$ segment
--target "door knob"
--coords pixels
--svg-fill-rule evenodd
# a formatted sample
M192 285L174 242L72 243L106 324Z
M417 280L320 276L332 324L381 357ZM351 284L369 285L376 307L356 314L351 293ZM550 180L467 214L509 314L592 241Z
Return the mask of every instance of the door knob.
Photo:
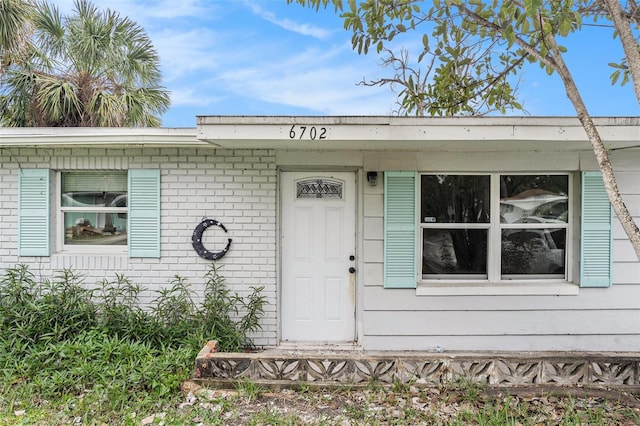
M349 270L349 272L353 274L353 273L357 272L356 271L355 267L350 267Z

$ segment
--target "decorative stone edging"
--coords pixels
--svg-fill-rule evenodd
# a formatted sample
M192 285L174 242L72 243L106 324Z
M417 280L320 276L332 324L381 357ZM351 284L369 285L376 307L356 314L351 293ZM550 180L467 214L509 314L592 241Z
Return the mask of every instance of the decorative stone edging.
M396 382L405 383L414 382L425 385L442 385L465 379L493 386L539 386L543 385L608 387L623 389L640 389L640 353L578 353L574 352L552 353L548 352L506 353L481 352L477 353L358 352L350 351L333 351L326 353L295 351L267 351L256 353L217 353L217 342L211 340L196 357L194 379L223 382L244 379L282 384L303 383L329 385L362 385L374 381L389 384Z

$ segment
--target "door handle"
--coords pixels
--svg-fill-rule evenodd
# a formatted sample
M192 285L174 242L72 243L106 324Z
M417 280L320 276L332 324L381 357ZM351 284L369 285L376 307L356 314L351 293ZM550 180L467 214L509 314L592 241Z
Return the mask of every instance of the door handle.
M350 267L349 269L349 273L353 274L353 273L357 272L356 271L355 267Z

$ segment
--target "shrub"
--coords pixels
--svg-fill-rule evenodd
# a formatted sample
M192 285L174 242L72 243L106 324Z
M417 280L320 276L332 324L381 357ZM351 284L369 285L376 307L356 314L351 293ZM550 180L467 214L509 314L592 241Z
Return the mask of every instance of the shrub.
M214 336L218 342L222 351L237 351L252 345L250 340L246 336L250 333L260 329L260 319L264 313L265 298L261 293L265 287L251 287L251 292L245 300L236 293L231 293L224 283L224 277L220 275L216 266L213 264L205 276L205 297L202 310L197 315L201 333L205 336Z
M0 281L0 320L3 332L14 335L30 343L49 341L59 341L75 336L78 332L96 326L96 308L92 300L92 292L81 286L82 279L70 270L62 270L52 281L46 280L38 285L33 275L24 264L14 268L9 268Z
M82 278L69 269L59 272L53 279L39 283L24 264L8 269L0 279L0 392L16 383L23 384L35 394L44 396L67 392L81 394L90 389L103 395L104 402L113 406L127 403L132 391L139 391L151 399L175 391L181 381L187 378L192 369L195 356L207 340L216 339L224 351L238 351L252 345L248 334L260 329L260 319L264 312L265 297L261 295L262 287L254 287L246 299L229 290L214 264L205 276L205 293L202 304L195 303L196 296L186 279L176 276L167 289L159 290L148 311L141 307L139 296L143 289L118 273L114 280L102 280L98 288L91 290L84 287Z

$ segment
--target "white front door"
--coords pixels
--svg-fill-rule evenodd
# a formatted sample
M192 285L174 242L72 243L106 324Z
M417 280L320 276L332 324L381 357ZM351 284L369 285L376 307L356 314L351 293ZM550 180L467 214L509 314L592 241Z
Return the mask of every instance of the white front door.
M282 257L281 336L283 341L328 342L353 341L355 337L355 269L355 173L349 172L326 173L300 172L283 172L281 176L281 239Z

